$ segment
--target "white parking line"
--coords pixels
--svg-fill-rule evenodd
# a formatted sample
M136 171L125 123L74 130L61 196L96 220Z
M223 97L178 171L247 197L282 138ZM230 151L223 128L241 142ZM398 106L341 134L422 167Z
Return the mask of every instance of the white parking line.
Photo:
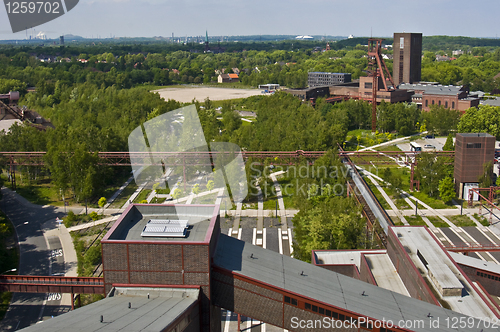
M231 312L227 310L226 312L226 316L224 328L224 332L229 332L230 323L230 319L232 314Z
M283 247L282 238L282 234L281 227L278 232L279 242L278 241L279 247L279 252L282 256L283 254Z
M266 228L264 228L263 231L263 243L262 245L264 249L266 249L267 235ZM263 331L265 331L264 329Z
M290 257L293 257L293 248L292 243L293 245L292 237L292 233L291 228L288 228L288 235L290 250Z

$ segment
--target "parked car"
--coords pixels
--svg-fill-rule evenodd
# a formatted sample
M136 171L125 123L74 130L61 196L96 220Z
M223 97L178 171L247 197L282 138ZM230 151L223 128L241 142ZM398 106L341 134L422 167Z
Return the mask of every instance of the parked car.
M427 135L426 134L425 139L433 139L436 137L432 134L431 135Z
M425 146L424 144L424 149L435 150L436 148L435 146L430 144L426 144Z

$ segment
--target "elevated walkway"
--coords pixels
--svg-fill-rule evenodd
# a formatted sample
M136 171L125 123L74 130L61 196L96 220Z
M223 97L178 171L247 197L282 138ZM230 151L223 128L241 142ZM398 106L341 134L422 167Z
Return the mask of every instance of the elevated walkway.
M73 277L51 276L14 276L0 275L0 291L27 293L60 293L83 294L104 294L104 278L88 277Z

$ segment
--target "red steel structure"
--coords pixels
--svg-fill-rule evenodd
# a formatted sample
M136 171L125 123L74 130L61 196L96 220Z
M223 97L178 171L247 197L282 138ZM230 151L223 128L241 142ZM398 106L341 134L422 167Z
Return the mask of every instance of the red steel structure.
M74 309L74 302L75 294L105 294L104 282L104 278L92 277L73 277L51 276L36 276L14 275L0 275L0 291L5 292L38 293L67 293L71 294L72 300L72 309Z
M151 160L162 160L164 164L158 163L159 165L168 166L191 166L196 165L201 166L205 165L199 160L207 160L207 154L211 155L213 161L221 152L153 152L149 153L143 152L98 152L98 156L102 160L101 164L109 166L131 166L130 156L134 157L134 160L149 160L143 165L151 165ZM419 152L409 151L340 151L338 154L340 158L344 157L355 158L354 163L367 165L374 164L387 164L394 163L396 160L410 167L411 171L410 185L410 189L413 190L415 185L419 190L419 183L414 176L415 167L417 164L416 156ZM242 151L243 157L246 161L250 159L260 164L269 159L273 165L282 166L293 165L296 161L305 160L312 163L316 159L324 155L327 151L308 151L298 150L296 151ZM9 165L9 172L11 176L12 188L15 188L15 170L17 166L43 166L45 162L44 158L47 152L0 152L0 158L4 160L5 164ZM438 151L434 152L437 157L454 157L454 151ZM214 166L212 160L210 165ZM227 152L228 155L233 152Z
M495 198L496 194L500 189L500 187L496 187L492 186L488 188L471 188L469 189L469 193L468 206L471 207L473 206L473 201L474 193L478 195L480 197L480 201L483 200L486 202L490 209L489 212L489 220L490 226L492 223L492 216L493 214L492 209L500 210L494 203L493 200ZM484 197L481 193L481 192L485 192L486 190L488 193L488 198ZM481 216L481 207L483 206L482 202L479 206L479 213Z
M391 75L382 57L381 50L383 39L370 38L368 41L368 57L369 61L368 68L368 76L373 77L372 90L372 132L376 132L376 116L377 96L379 77L381 77L384 88L379 88L384 91L389 91L394 89L395 85ZM392 84L388 86L387 81L388 81Z

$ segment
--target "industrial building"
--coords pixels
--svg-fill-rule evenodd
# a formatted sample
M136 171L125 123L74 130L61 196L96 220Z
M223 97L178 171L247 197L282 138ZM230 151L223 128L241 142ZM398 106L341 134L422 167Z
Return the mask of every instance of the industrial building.
M393 56L393 78L396 86L397 86L403 83L413 83L421 81L421 68L422 46L422 33L394 33Z
M389 228L387 250L343 251L313 251L312 258L314 264L364 281L392 291L436 305L447 307L454 311L478 318L498 319L500 312L498 307L488 294L491 287L488 285L488 291L476 281L478 276L476 267L478 258L461 259L461 254L448 252L435 237L428 228L420 226L406 227L402 226ZM485 270L499 276L483 266L481 272ZM466 269L467 273L462 270L462 266ZM461 264L456 262L455 257Z
M320 72L308 72L308 86L311 88L323 86L328 86L351 82L351 73L342 73Z
M36 112L28 109L25 106L21 107L18 106L18 101L20 97L20 93L16 91L12 91L7 94L0 94L0 131L4 130L8 131L10 127L15 123L21 124L19 123L25 122L38 129L42 130L53 126L49 119L46 119Z
M316 331L333 326L340 331L467 331L471 329L451 327L449 319L466 319L485 331L497 331L491 326L482 326L482 321L464 314L466 307L472 307L474 317L497 317L484 297L445 252L439 253L440 248L422 227L390 227L388 251L354 252L360 268L354 268L355 263L345 264L336 272L335 262L326 267L325 259L329 252L313 252L313 260L317 266L247 243L220 233L219 205L133 205L128 207L102 241L104 284L108 296L103 300L24 329L22 331L65 331L69 326L76 331L221 331L221 308L291 331ZM379 286L372 280L382 280L369 266L375 266L378 256L383 264L391 264L401 274L392 291ZM438 291L449 301L465 301L449 310L441 303L423 280L425 274L429 275ZM443 257L448 259L446 266L438 264L436 260ZM458 296L461 289L466 289L470 297Z
M435 83L418 83L412 84L404 83L399 85L399 90L405 90L412 94L412 102L416 103L423 111L429 111L432 106L442 106L449 109L457 110L463 113L470 108L479 106L480 102L480 98L474 94L470 94L464 86L452 86L454 85L445 86Z
M493 162L495 155L495 146L496 138L490 134L484 133L459 133L456 135L455 148L454 175L455 181L455 185L458 196L463 199L469 199L469 189L479 186L479 178L484 172L484 165L489 162Z

